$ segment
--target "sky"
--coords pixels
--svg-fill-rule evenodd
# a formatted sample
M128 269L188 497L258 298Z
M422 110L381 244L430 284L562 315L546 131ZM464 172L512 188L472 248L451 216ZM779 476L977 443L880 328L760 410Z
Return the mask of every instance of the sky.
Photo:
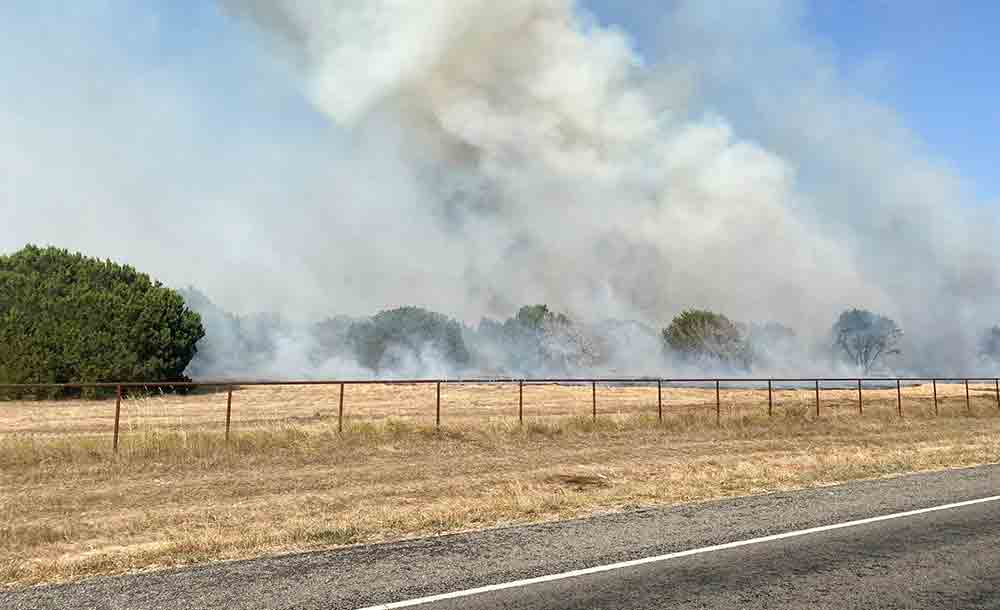
M810 28L831 41L847 68L863 74L871 66L872 73L864 76L869 90L898 111L935 153L948 160L972 182L982 202L1000 202L1000 178L995 169L1000 153L1000 143L995 135L1000 129L1000 67L995 60L1000 52L1000 43L989 25L1000 22L1000 4L987 1L946 2L917 0L904 3L882 2L817 3L815 16L809 20Z
M847 0L835 3L815 0L802 4L802 24L818 38L844 74L853 75L857 86L894 109L934 155L949 163L968 181L982 204L1000 201L1000 176L994 167L1000 155L1000 65L1000 44L993 27L1000 22L1000 4L983 0L944 2L937 0ZM261 63L271 61L248 32L210 2L85 0L55 9L31 2L4 3L0 10L8 40L6 58L12 71L50 53L49 64L57 64L64 53L84 52L84 59L96 64L121 62L126 54L132 70L153 69L187 79L198 92L198 110L219 134L270 124L283 130L317 130L327 124L289 83L285 90L249 87L247 80L260 79ZM668 2L661 0L586 0L582 3L604 23L619 26L634 39L640 52L657 47L658 28ZM70 37L65 46L39 47L40 43L51 35ZM267 77L280 78L281 70L272 65ZM12 94L9 89L0 101L10 107Z
M1000 153L1000 67L995 58L1000 56L1000 39L995 34L995 24L1000 23L1000 4L986 0L963 0L951 3L934 0L847 0L832 2L813 0L801 4L801 22L804 28L815 35L815 40L859 89L894 109L925 144L929 152L954 165L957 171L969 181L981 205L1000 205L1000 174L995 170ZM664 0L587 0L586 4L603 22L617 24L634 36L640 49L656 48Z

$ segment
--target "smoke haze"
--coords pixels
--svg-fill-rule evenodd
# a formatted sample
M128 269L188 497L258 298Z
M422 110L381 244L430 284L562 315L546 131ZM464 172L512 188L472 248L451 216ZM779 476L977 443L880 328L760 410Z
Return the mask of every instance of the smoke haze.
M9 177L0 195L11 218L0 231L0 246L10 250L36 240L128 262L176 286L194 285L231 312L274 311L300 321L342 313L357 316L410 303L452 315L472 326L483 316L506 319L525 303L546 303L592 329L610 320L636 321L658 330L683 308L705 307L747 322L779 321L796 329L805 347L787 350L769 369L807 375L831 364L812 356L841 310L860 305L896 318L908 336L899 371L945 373L976 368L976 338L996 320L999 278L990 236L997 222L974 206L959 175L929 155L890 109L871 102L801 25L805 5L793 0L656 3L656 45L639 52L626 32L600 23L572 0L345 0L338 2L224 0L221 7L248 35L228 51L254 58L255 73L227 72L226 80L262 98L259 107L288 112L305 99L319 115L283 134L257 131L253 115L225 142L202 135L222 109L199 108L199 87L210 86L210 77L186 79L196 55L177 63L185 69L149 71L140 65L98 67L87 55L40 66L41 84L20 83L46 100L42 107L0 93L0 154ZM311 327L303 321L287 332L270 364L241 369L272 376L356 372L351 360L311 361ZM649 364L656 330L622 335L608 353L627 354L632 344L640 358L614 357L617 369ZM78 32L59 32L70 50L89 41ZM57 102L61 90L89 92Z

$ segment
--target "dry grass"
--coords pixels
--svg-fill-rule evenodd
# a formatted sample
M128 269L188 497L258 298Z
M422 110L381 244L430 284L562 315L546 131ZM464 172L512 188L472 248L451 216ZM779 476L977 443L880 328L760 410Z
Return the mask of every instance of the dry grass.
M225 394L135 397L123 402L121 450L116 459L109 444L115 401L0 402L0 584L17 585L271 553L312 549L591 514L598 511L766 492L916 471L1000 461L1000 422L993 387L972 386L972 411L967 413L964 386L939 385L940 417L934 417L930 386L903 388L904 420L896 417L896 390L865 390L865 418L858 418L856 389L824 390L822 419L815 419L813 390L777 391L773 418L767 418L767 391L730 390L722 392L722 426L715 426L715 391L698 388L664 388L665 421L656 422L656 387L599 387L597 422L590 421L590 387L526 386L524 427L517 425L517 387L445 386L442 404L444 429L434 431L434 387L348 386L346 433L337 434L337 387L242 388L234 394L232 444L223 442Z

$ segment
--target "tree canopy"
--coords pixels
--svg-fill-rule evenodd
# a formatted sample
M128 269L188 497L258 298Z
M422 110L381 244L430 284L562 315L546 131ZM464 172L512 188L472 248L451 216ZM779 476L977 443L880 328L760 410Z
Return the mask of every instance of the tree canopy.
M490 357L497 359L492 365L506 374L531 375L540 373L565 374L571 371L592 367L599 359L599 349L594 338L587 332L587 328L574 322L567 314L554 311L547 304L523 305L515 315L502 322L483 318L476 334L476 344L480 351L488 352Z
M508 324L516 324L528 329L542 331L546 326L567 325L571 324L569 317L562 313L554 312L549 309L548 305L544 304L530 305L522 306L511 320L508 320Z
M199 316L188 309L181 295L129 266L103 261L55 248L41 248L29 245L15 254L0 257L0 383L66 383L70 382L179 380L196 351L196 343L205 334Z
M702 362L714 362L745 367L749 366L750 350L745 330L724 315L706 310L691 309L684 311L673 319L669 327L662 331L663 340L666 346L687 359Z
M417 307L403 307L391 310L382 311L371 318L351 324L346 334L346 339L357 358L359 364L376 372L383 370L397 370L410 368L407 359L419 360L423 364L433 364L434 359L445 365L462 367L469 363L470 355L463 338L461 324L441 314Z
M832 330L834 345L846 359L867 374L877 367L885 356L901 353L899 344L903 336L903 331L894 320L867 310L853 309L842 312Z

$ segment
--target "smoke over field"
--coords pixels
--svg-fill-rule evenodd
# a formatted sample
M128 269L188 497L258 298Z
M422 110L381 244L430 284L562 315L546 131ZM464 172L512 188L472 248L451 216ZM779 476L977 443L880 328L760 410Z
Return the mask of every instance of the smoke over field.
M912 346L926 366L957 366L970 361L969 337L980 331L997 296L994 257L985 240L968 239L981 229L963 217L958 181L910 151L907 135L888 112L842 89L830 74L777 82L786 91L761 92L751 80L756 66L736 54L744 46L785 44L789 60L826 68L812 50L795 48L794 21L779 6L763 32L724 29L748 16L750 8L711 9L702 3L672 3L664 28L662 56L641 58L624 32L598 24L571 0L421 2L356 0L328 5L230 0L225 6L259 26L302 76L306 94L332 121L356 135L360 158L392 158L391 172L368 163L358 191L338 187L331 199L379 249L373 272L390 267L415 282L411 301L436 303L459 315L509 313L524 302L545 302L591 322L611 317L657 323L687 305L715 307L747 320L779 320L801 330L809 341L825 336L838 309L860 302L901 317L921 343ZM758 129L779 142L774 148L744 136L703 97L719 86L750 87L747 105L774 115ZM375 182L392 185L392 193L366 192ZM826 175L806 180L796 174L822 168ZM946 336L949 352L932 341ZM878 134L865 129L875 119Z
M513 2L340 2L334 8L316 9L311 3L233 2L226 4L276 35L276 43L301 70L309 98L334 121L355 133L365 155L393 157L397 166L372 180L396 186L393 194L338 191L330 196L380 248L378 265L409 271L414 279L446 295L442 306L458 313L509 313L524 302L543 302L584 316L655 320L686 305L712 305L752 318L779 316L799 325L827 324L836 301L869 298L871 285L844 247L813 220L795 212L794 166L756 143L739 138L725 119L691 107L689 87L659 81L642 63L623 33L591 23L566 0L520 0Z
M795 330L797 338L762 347L766 371L823 372L834 366L827 353L831 325L843 309L860 306L891 316L906 332L896 371L968 372L980 366L975 341L998 317L997 257L990 236L997 226L948 166L930 157L890 109L871 101L802 25L804 6L795 0L655 2L655 43L639 49L628 33L599 21L573 0L345 0L329 3L294 0L221 0L224 12L251 34L255 50L290 81L327 121L318 131L332 141L299 154L292 145L266 144L268 161L239 170L251 187L164 196L199 199L193 212L233 234L237 244L213 256L219 236L201 229L180 239L197 263L185 273L171 270L168 240L128 244L128 257L176 285L193 284L229 310L279 312L297 320L348 314L355 324L376 311L412 304L453 316L462 323L472 368L493 370L505 361L528 362L513 330L499 340L489 333L527 304L543 303L573 319L575 331L555 331L548 353L563 368L645 371L681 367L660 354L659 331L685 307L710 308L747 324L778 322ZM277 338L264 363L226 362L212 372L239 374L351 374L360 370L357 353L326 353L314 322L296 322L263 334ZM221 363L233 344L262 341L244 320L239 341L231 342L232 319L206 319ZM421 343L393 360L396 372L438 371L440 362ZM96 206L124 206L136 217L145 205L139 196L126 203L97 198ZM191 220L180 214L166 222L176 228ZM90 254L115 255L92 244L83 244ZM231 329L212 333L215 322Z

